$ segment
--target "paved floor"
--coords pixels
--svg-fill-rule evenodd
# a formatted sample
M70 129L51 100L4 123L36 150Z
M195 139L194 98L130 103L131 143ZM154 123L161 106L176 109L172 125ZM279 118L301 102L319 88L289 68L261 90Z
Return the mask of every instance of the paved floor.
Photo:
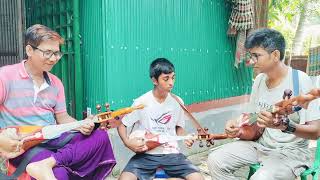
M211 133L220 133L224 131L224 126L226 121L233 118L237 117L245 108L245 104L241 105L238 105L215 109L204 112L198 113L194 113L194 116L199 120L202 125L208 127ZM215 142L215 146L208 148L199 148L196 143L192 149L187 149L182 146L182 152L187 155L190 160L196 165L198 166L206 180L210 180L211 178L209 174L206 162L207 160L208 154L216 148L219 148L220 145L227 143L234 140L222 140ZM106 180L113 180L117 179L120 172L122 168L125 164L127 160L132 156L130 155L124 155L121 153L128 153L127 149L123 147L121 150L124 152L120 153L116 150L116 155L118 163L113 172L113 175L108 176ZM239 180L245 180L247 177L249 171L249 167L244 167L235 172L235 176L239 178ZM189 133L194 131L191 124L187 124L186 128ZM116 143L122 143L116 139L112 139L113 143L118 146L120 145ZM311 142L311 148L315 149L316 144ZM117 134L114 135L117 137Z
M226 121L233 118L237 117L245 108L245 104L240 105L230 106L224 108L214 109L204 112L198 113L194 113L194 115L200 122L203 126L209 128L210 133L220 133L224 131L224 126ZM181 151L188 156L188 157L194 164L198 166L204 176L207 180L211 180L206 163L207 158L209 153L216 148L217 148L222 144L232 141L233 140L223 140L215 142L215 146L208 148L200 148L196 143L192 149L188 149L181 145ZM125 147L123 145L115 129L108 132L109 133L112 143L116 158L118 163L110 176L105 179L108 180L113 180L117 179L121 171L129 159L133 154ZM246 179L248 172L248 167L244 167L235 172L235 175L241 180ZM186 130L191 133L196 132L189 121L186 125ZM313 142L313 148L315 145Z

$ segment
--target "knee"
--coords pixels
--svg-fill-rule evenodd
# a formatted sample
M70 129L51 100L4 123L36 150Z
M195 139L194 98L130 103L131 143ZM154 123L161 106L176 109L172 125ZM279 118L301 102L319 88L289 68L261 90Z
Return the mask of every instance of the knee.
M187 176L186 175L186 180L204 180L203 175L202 177L201 173L197 172L193 172L195 173L192 173Z
M213 172L218 170L219 172L222 168L223 169L225 168L221 166L224 164L222 161L223 160L219 158L222 156L217 155L220 153L218 153L214 151L215 152L213 152L210 154L209 154L207 162L208 168L210 172Z
M215 151L214 151L208 156L207 165L208 163L208 168L211 169L211 168L215 169L219 168L217 169L225 169L229 168L225 165L228 163L223 162L226 160L222 154L221 154L219 150Z
M137 178L133 173L129 172L122 172L119 178L119 180L137 180Z
M217 163L217 159L214 157L216 157L216 153L215 152L211 152L213 153L210 153L207 160L207 164L210 165L208 164L216 165Z

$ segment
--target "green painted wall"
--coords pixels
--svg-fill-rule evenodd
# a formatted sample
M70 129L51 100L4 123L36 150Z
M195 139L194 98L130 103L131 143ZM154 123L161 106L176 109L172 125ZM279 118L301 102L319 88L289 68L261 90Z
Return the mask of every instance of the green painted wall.
M252 70L245 67L241 64L239 69L233 68L235 47L235 39L227 36L227 23L230 12L230 6L223 0L72 0L26 0L26 12L27 26L36 23L41 23L49 26L58 31L66 40L66 45L61 48L66 54L53 71L61 78L65 86L68 109L70 113L80 116L82 110L86 107L94 108L97 104L111 103L113 109L131 105L133 99L151 89L152 85L148 74L150 62L158 57L166 57L175 64L177 77L174 92L182 97L187 104L241 95L250 93L251 85ZM81 52L75 52L76 46L80 46L75 39L80 37L73 35L75 31L74 26L78 16L74 14L74 5L79 1L80 10L79 19L81 40Z
M231 7L222 0L97 0L93 1L81 0L80 10L81 14L82 56L84 67L85 106L93 108L98 104L111 103L113 109L131 105L132 100L152 88L152 84L148 75L149 65L156 57L166 57L174 63L176 68L177 79L174 92L182 97L186 104L241 95L250 92L252 71L242 65L239 69L233 68L235 47L235 38L227 38L227 23Z

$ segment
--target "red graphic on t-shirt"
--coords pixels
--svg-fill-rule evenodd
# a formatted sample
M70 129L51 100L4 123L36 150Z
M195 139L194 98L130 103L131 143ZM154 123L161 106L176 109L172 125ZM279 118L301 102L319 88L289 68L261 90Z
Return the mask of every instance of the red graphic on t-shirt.
M170 113L171 112L167 112L163 114L159 117L154 119L152 117L151 119L157 123L163 124L167 124L171 120L172 116Z

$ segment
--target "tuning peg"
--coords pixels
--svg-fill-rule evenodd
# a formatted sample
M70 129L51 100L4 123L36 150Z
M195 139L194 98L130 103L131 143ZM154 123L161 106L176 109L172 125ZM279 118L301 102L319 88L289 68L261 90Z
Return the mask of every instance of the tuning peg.
M209 141L211 145L214 145L214 139L210 139Z
M212 144L208 141L207 140L206 147L210 147L211 145Z
M202 147L204 146L202 141L199 142L199 147L203 148Z
M293 112L297 112L301 110L303 108L300 106L293 106L292 109Z
M197 129L198 134L201 130L201 128L197 128Z
M102 105L98 104L97 103L96 108L99 114L101 111L101 106Z
M107 121L106 124L107 129L110 129L111 127L110 123Z
M284 92L283 97L283 99L286 99L286 96L289 100L292 95L292 90L288 89L287 88Z
M83 119L86 119L88 115L87 112L88 111L83 111L83 113L82 111Z
M197 128L198 135L199 134L200 134L202 130L201 128Z
M110 110L110 104L109 103L105 103L106 112L109 112Z

